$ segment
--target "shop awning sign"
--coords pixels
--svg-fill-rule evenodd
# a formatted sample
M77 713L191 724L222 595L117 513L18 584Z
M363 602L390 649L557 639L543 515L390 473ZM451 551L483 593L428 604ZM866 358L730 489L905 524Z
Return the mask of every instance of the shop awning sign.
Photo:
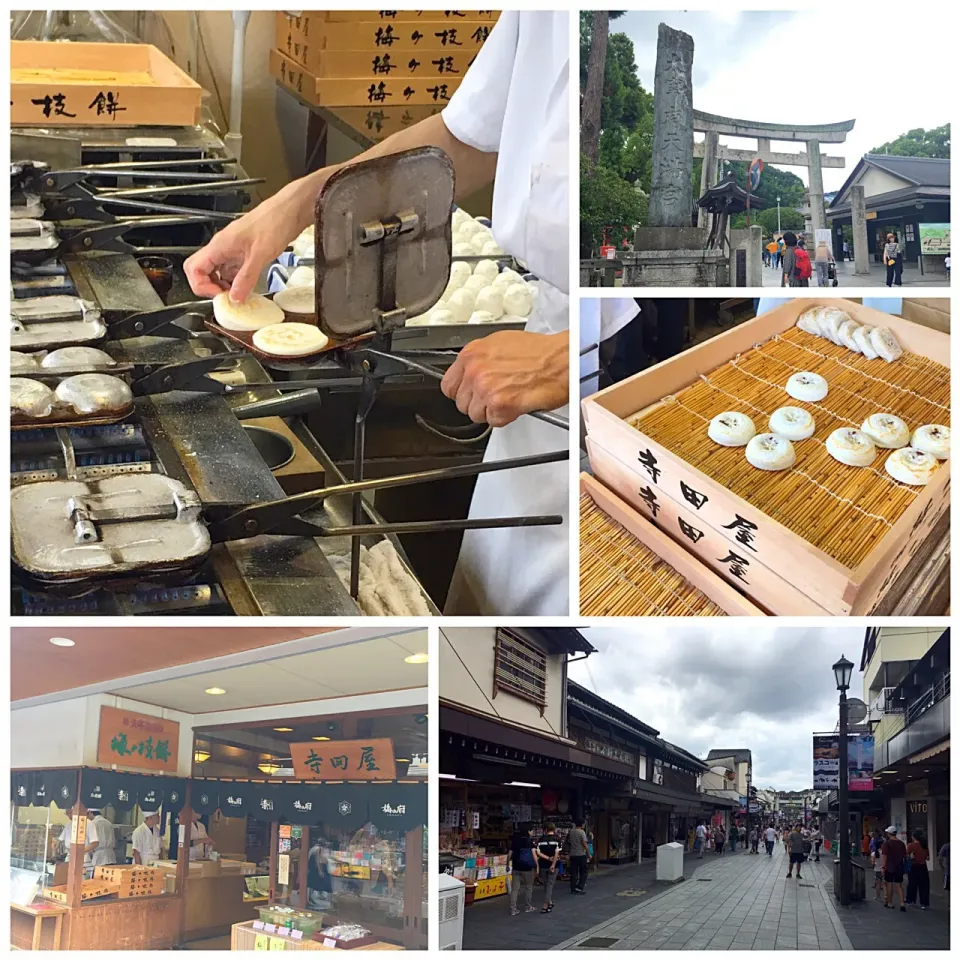
M149 770L176 773L177 768L179 741L179 723L163 718L139 714L111 707L101 706L97 759L99 763Z
M295 778L305 780L395 780L396 776L393 742L389 739L360 740L295 743L290 745Z

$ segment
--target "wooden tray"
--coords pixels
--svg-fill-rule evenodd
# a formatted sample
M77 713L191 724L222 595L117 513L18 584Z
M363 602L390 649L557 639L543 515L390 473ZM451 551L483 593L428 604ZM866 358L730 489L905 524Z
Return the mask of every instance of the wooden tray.
M11 121L12 125L49 126L193 126L199 122L202 88L154 46L147 44L91 43L57 43L34 41L11 41ZM17 80L17 69L52 71L57 80ZM77 76L77 72L94 71L90 80ZM137 83L135 79L149 75L149 82ZM112 95L115 111L106 97Z
M580 478L580 616L719 616L728 615L765 616L764 612L727 584L597 480L584 473Z
M793 593L800 592L815 606L835 615L868 614L918 549L949 503L949 460L943 463L927 487L905 487L889 479L883 469L884 453L878 453L873 472L841 465L827 455L821 442L831 430L883 409L902 415L912 429L929 422L949 423L949 336L847 301L797 299L583 401L583 411L590 440L609 455L593 472L606 483L615 464L628 471L631 504L638 504L638 490L651 490L713 529L747 565L730 561L729 568L741 582L744 569L763 566ZM792 470L767 474L747 466L742 448L720 448L706 440L706 420L724 410L741 410L752 416L760 433L767 429L766 417L774 407L788 404L810 408L817 421L816 437L795 444L798 460ZM893 364L870 360L794 328L799 313L820 302L836 305L861 322L890 327L906 352ZM832 388L821 404L798 404L780 388L798 368L823 372ZM775 612L802 604L799 598L770 593L776 582L766 578L743 586L758 604ZM707 541L683 545L714 565ZM820 515L808 516L812 506L819 506Z
M82 881L81 892L81 901L102 897L117 895L117 885L102 880L92 879ZM67 885L61 885L46 888L43 892L43 897L63 903L67 903Z

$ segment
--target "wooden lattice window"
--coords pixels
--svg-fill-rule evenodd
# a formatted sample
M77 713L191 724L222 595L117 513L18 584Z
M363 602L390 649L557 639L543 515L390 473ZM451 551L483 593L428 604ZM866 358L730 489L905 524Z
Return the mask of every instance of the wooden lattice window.
M547 678L547 655L534 645L507 629L499 628L496 633L493 696L503 690L536 704L543 715L547 702L546 692Z

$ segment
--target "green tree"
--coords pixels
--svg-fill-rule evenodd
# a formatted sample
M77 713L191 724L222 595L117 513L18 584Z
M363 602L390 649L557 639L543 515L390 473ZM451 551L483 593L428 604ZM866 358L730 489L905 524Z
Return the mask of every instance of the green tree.
M646 219L647 199L643 193L625 180L615 171L601 164L594 165L588 158L582 156L580 178L580 239L581 257L589 257L596 253L603 239L604 229L612 237L620 237L625 229L629 234Z
M921 128L912 129L894 140L872 149L869 153L903 156L949 159L951 144L950 123L928 130Z
M764 236L773 235L777 229L777 209L775 205L758 211L751 211L751 223L762 225ZM780 230L798 230L804 227L805 222L802 212L792 207L784 207L781 203L780 214ZM731 220L731 226L735 228L746 227L746 212L735 215Z
M586 77L582 87L581 112L581 152L595 162L598 155L605 73L605 63L607 54L610 20L623 15L615 12L593 11L589 31L589 47L587 59Z

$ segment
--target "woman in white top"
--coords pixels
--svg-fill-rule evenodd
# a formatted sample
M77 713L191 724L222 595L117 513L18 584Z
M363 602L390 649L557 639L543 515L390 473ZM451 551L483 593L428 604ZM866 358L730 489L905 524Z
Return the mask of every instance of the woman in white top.
M536 410L556 410L566 415L569 396L569 77L569 14L564 11L504 12L444 112L400 131L364 153L352 163L427 145L443 148L455 164L457 197L467 196L495 180L492 221L496 242L540 278L540 292L525 330L493 333L466 346L443 380L442 389L470 419L495 426L485 454L489 461L568 448L568 431L521 415ZM560 526L467 531L446 605L448 614L561 615L568 613L568 464L561 462L477 477L470 518L527 514L559 514L566 521ZM327 167L291 184L222 231L184 264L187 277L195 294L209 298L229 287L233 301L242 303L253 291L262 270L313 221L315 195L337 167Z

